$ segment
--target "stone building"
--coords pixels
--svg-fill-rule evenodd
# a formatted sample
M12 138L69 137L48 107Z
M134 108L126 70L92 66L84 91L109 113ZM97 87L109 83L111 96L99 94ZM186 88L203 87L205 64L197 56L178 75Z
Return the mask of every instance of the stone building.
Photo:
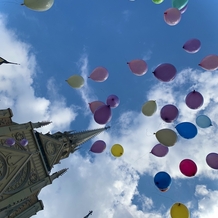
M79 132L72 131L66 132L57 132L53 134L48 133L44 134L38 132L34 129L41 127L50 123L51 122L42 122L34 123L30 122L21 124L14 123L11 118L13 116L11 108L4 110L0 110L0 218L27 218L35 215L38 211L43 210L43 202L37 198L41 190L67 171L67 169L63 169L50 175L52 167L63 159L67 158L72 153L77 150L79 146L103 131L109 127ZM21 140L27 140L28 144L27 146L22 145Z

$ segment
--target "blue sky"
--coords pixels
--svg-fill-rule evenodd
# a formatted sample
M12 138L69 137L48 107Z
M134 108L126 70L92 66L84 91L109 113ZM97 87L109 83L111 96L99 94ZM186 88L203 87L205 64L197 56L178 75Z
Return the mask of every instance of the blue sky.
M126 0L97 1L93 0L75 1L66 0L62 1L55 0L53 7L45 12L36 12L20 5L20 0L0 1L0 31L1 35L0 56L9 61L20 63L22 65L0 65L0 108L12 108L15 122L53 120L52 124L41 129L42 132L62 130L79 130L97 128L101 125L95 124L87 103L96 100L106 101L107 95L114 94L120 98L120 105L114 109L110 129L82 146L80 150L52 170L56 171L65 167L71 168L67 173L42 191L39 197L43 200L45 208L35 216L40 218L63 217L84 217L90 209L94 211L92 217L99 218L133 218L168 218L171 205L177 202L182 202L188 207L192 218L214 218L218 212L217 201L218 196L217 171L208 167L205 160L207 153L218 152L216 136L218 132L217 126L218 80L217 71L211 72L202 70L198 65L205 56L211 54L218 54L217 1L189 1L187 10L182 16L180 23L175 26L169 26L164 22L163 15L164 11L171 7L171 1L166 0L158 6L149 1L130 1ZM198 129L198 135L193 139L189 140L179 137L178 141L164 158L154 157L149 153L153 146L158 143L153 133L162 128L173 128L180 122L187 121L195 123L196 116L203 113L211 118L213 126L207 129ZM172 63L177 69L177 76L172 82L162 83L153 76L152 71L161 63ZM172 176L172 185L168 192L162 194L153 183L153 176L160 171L167 171ZM167 104L175 104L179 110L179 118L172 124L163 123L159 114L161 108ZM204 96L204 104L199 110L191 110L184 103L185 96L194 89L198 90ZM192 178L185 177L179 170L179 162L186 158L194 160L199 168L196 176ZM139 78L131 73L126 62L134 59L144 59L148 65L148 72ZM99 66L105 66L109 72L109 78L104 83L97 83L87 78L93 69ZM202 44L201 50L195 54L188 54L181 48L189 38L198 38ZM86 81L84 88L77 90L73 89L64 81L74 74L81 74ZM148 100L156 100L158 109L153 117L145 117L141 112L141 107ZM90 154L89 149L96 139L102 139L108 144L104 153L98 155ZM124 146L124 155L117 160L110 155L110 148L115 142Z

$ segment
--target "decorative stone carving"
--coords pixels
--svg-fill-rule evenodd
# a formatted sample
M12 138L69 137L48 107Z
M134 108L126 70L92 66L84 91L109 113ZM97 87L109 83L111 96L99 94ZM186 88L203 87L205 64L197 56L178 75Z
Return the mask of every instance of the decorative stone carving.
M49 140L46 144L46 148L45 146L46 150L46 153L49 155L55 155L57 151L56 145L52 142L50 141Z
M7 165L5 160L0 154L0 182L3 178L4 179L5 176L7 171Z

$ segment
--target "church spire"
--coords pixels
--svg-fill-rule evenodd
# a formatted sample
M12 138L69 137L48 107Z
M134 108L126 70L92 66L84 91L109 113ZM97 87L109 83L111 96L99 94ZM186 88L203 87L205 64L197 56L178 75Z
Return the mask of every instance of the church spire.
M57 178L61 176L67 172L68 168L65 168L61 170L54 173L50 176L51 181L52 181Z
M39 128L49 124L53 122L47 121L41 121L43 122L32 123L33 128Z

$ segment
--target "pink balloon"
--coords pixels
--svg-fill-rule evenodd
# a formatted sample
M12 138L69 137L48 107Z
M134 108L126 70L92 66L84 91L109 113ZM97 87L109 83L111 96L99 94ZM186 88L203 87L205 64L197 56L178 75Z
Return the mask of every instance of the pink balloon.
M172 64L168 63L164 63L157 66L157 67L154 71L153 73L156 78L163 82L168 82L174 79L176 75L177 70L176 69Z
M151 153L155 156L159 157L163 157L168 153L169 149L168 147L161 144L156 144L158 145L155 145L152 149L150 153Z
M201 60L200 64L198 65L202 68L206 70L214 71L214 70L218 69L218 56L216 55L209 55L207 56Z
M198 92L194 90L195 91L190 92L186 97L185 101L187 106L191 109L197 109L203 105L203 100L204 102L203 95L202 97L201 93Z
M144 75L147 71L148 69L147 64L144 60L138 59L137 60L133 60L129 62L126 63L130 66L129 67L132 72L133 73L138 76L140 76Z
M216 153L211 153L207 155L206 160L206 161L208 165L209 166L213 169L218 169L218 154Z
M94 113L94 120L99 124L105 124L110 121L110 120L112 116L111 109L109 105L103 105L99 107Z
M167 24L171 26L173 26L179 23L181 19L181 14L180 10L179 10L176 8L171 8L167 9L164 13L164 19Z
M92 146L91 147L90 151L94 153L101 153L105 150L106 146L106 143L104 141L100 140L99 140L95 142L94 142Z
M160 112L160 115L163 120L168 123L170 123L174 121L178 116L179 112L176 106L175 106L171 104L167 104L169 105L165 105L164 108L163 106Z
M105 81L108 77L109 75L107 69L103 67L98 67L96 68L92 71L92 72L89 77L90 78L95 81L97 82L101 82Z
M96 110L97 109L101 106L106 104L105 103L100 101L94 101L90 103L89 102L89 107L92 113L93 113L93 115Z
M199 51L201 47L201 43L200 40L194 38L192 39L191 39L185 42L185 45L184 43L183 48L186 52L191 53L195 53Z
M108 96L108 97L106 102L108 106L109 105L111 108L115 108L119 105L120 101L119 98L115 95L112 95Z
M193 161L189 159L185 159L181 161L179 166L181 173L188 177L190 177L195 176L195 175L197 172L197 166L194 161Z

